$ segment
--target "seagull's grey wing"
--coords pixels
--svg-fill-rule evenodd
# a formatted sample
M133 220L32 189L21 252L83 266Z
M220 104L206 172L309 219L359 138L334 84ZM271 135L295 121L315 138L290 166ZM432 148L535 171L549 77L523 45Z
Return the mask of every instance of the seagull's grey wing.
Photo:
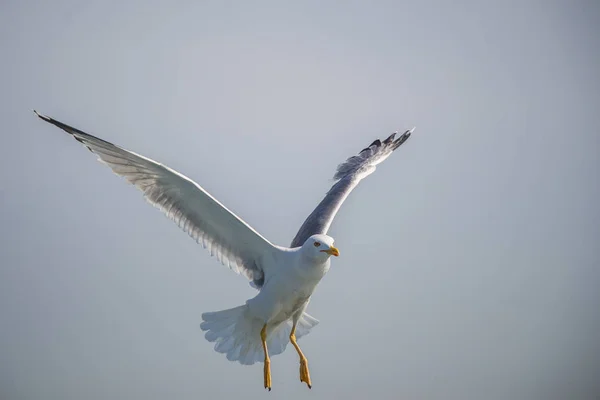
M107 165L118 175L122 177L142 191L147 201L158 208L213 255L223 264L238 273L242 273L257 286L261 285L268 271L264 271L264 266L259 262L262 256L275 249L272 244L241 219L231 212L197 184L183 175L150 159L134 153L36 112L40 118L64 130L98 156L100 161Z
M292 242L291 247L301 246L309 237L315 234L326 234L338 210L347 197L360 181L373 172L378 164L385 160L395 150L407 140L414 130L414 128L403 133L400 137L396 138L397 133L392 134L382 142L378 139L358 154L349 158L343 163L338 166L333 180L338 181L333 185L324 198L304 222Z

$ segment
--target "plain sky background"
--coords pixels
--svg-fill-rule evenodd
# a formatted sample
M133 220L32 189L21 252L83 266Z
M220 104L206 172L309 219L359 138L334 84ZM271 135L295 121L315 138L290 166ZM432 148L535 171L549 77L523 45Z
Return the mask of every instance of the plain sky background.
M598 399L600 395L600 107L600 4L593 1L370 2L348 1L258 2L208 1L5 1L0 2L0 114L3 122L0 161L0 396L2 400L40 399L203 399L207 398L284 399L378 398L387 399ZM417 125L416 134L350 195L330 231L342 253L318 288L308 311L322 322L300 344L309 360L314 385L311 392L298 380L298 357L291 347L273 359L273 392L262 389L262 363L246 368L213 351L199 329L200 313L237 306L256 293L243 278L226 269L74 140L32 115L33 108L179 170L195 180L272 241L286 246L329 187L336 165L379 137Z

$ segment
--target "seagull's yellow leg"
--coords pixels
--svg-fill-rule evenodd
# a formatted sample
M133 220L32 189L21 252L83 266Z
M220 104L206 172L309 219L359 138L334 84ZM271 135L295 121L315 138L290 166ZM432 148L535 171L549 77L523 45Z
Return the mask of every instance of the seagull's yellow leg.
M266 336L266 331L267 325L265 324L260 332L262 344L264 352L264 387L270 391L271 391L271 380L270 361L266 340L267 334Z
M290 334L290 341L295 348L300 358L300 381L305 382L310 390L311 386L311 381L308 366L308 362L302 351L297 343L295 334L296 326L294 325Z

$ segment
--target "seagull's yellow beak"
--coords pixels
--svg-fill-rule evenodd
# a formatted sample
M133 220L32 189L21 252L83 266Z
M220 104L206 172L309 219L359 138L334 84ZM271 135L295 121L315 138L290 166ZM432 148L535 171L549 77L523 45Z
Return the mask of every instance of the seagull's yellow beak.
M340 254L338 249L337 248L333 246L326 250L321 250L321 251L326 253L330 255L336 256L336 258Z

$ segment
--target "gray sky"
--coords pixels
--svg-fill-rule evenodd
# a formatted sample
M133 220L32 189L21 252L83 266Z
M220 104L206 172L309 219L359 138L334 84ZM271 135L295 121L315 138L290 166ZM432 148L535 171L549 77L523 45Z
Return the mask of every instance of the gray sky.
M330 231L342 253L318 288L308 311L322 322L300 342L312 368L313 391L299 383L297 356L291 347L273 360L273 391L267 396L279 399L363 397L427 399L597 399L600 394L599 206L600 7L593 1L421 2L189 2L9 1L0 3L0 112L4 124L0 154L0 399L143 399L265 398L261 365L243 367L214 352L198 327L201 313L237 306L255 293L245 280L223 267L74 140L31 114L33 108L166 164L191 177L268 238L284 246L329 187L336 165L378 137L417 125L415 135L352 193Z

